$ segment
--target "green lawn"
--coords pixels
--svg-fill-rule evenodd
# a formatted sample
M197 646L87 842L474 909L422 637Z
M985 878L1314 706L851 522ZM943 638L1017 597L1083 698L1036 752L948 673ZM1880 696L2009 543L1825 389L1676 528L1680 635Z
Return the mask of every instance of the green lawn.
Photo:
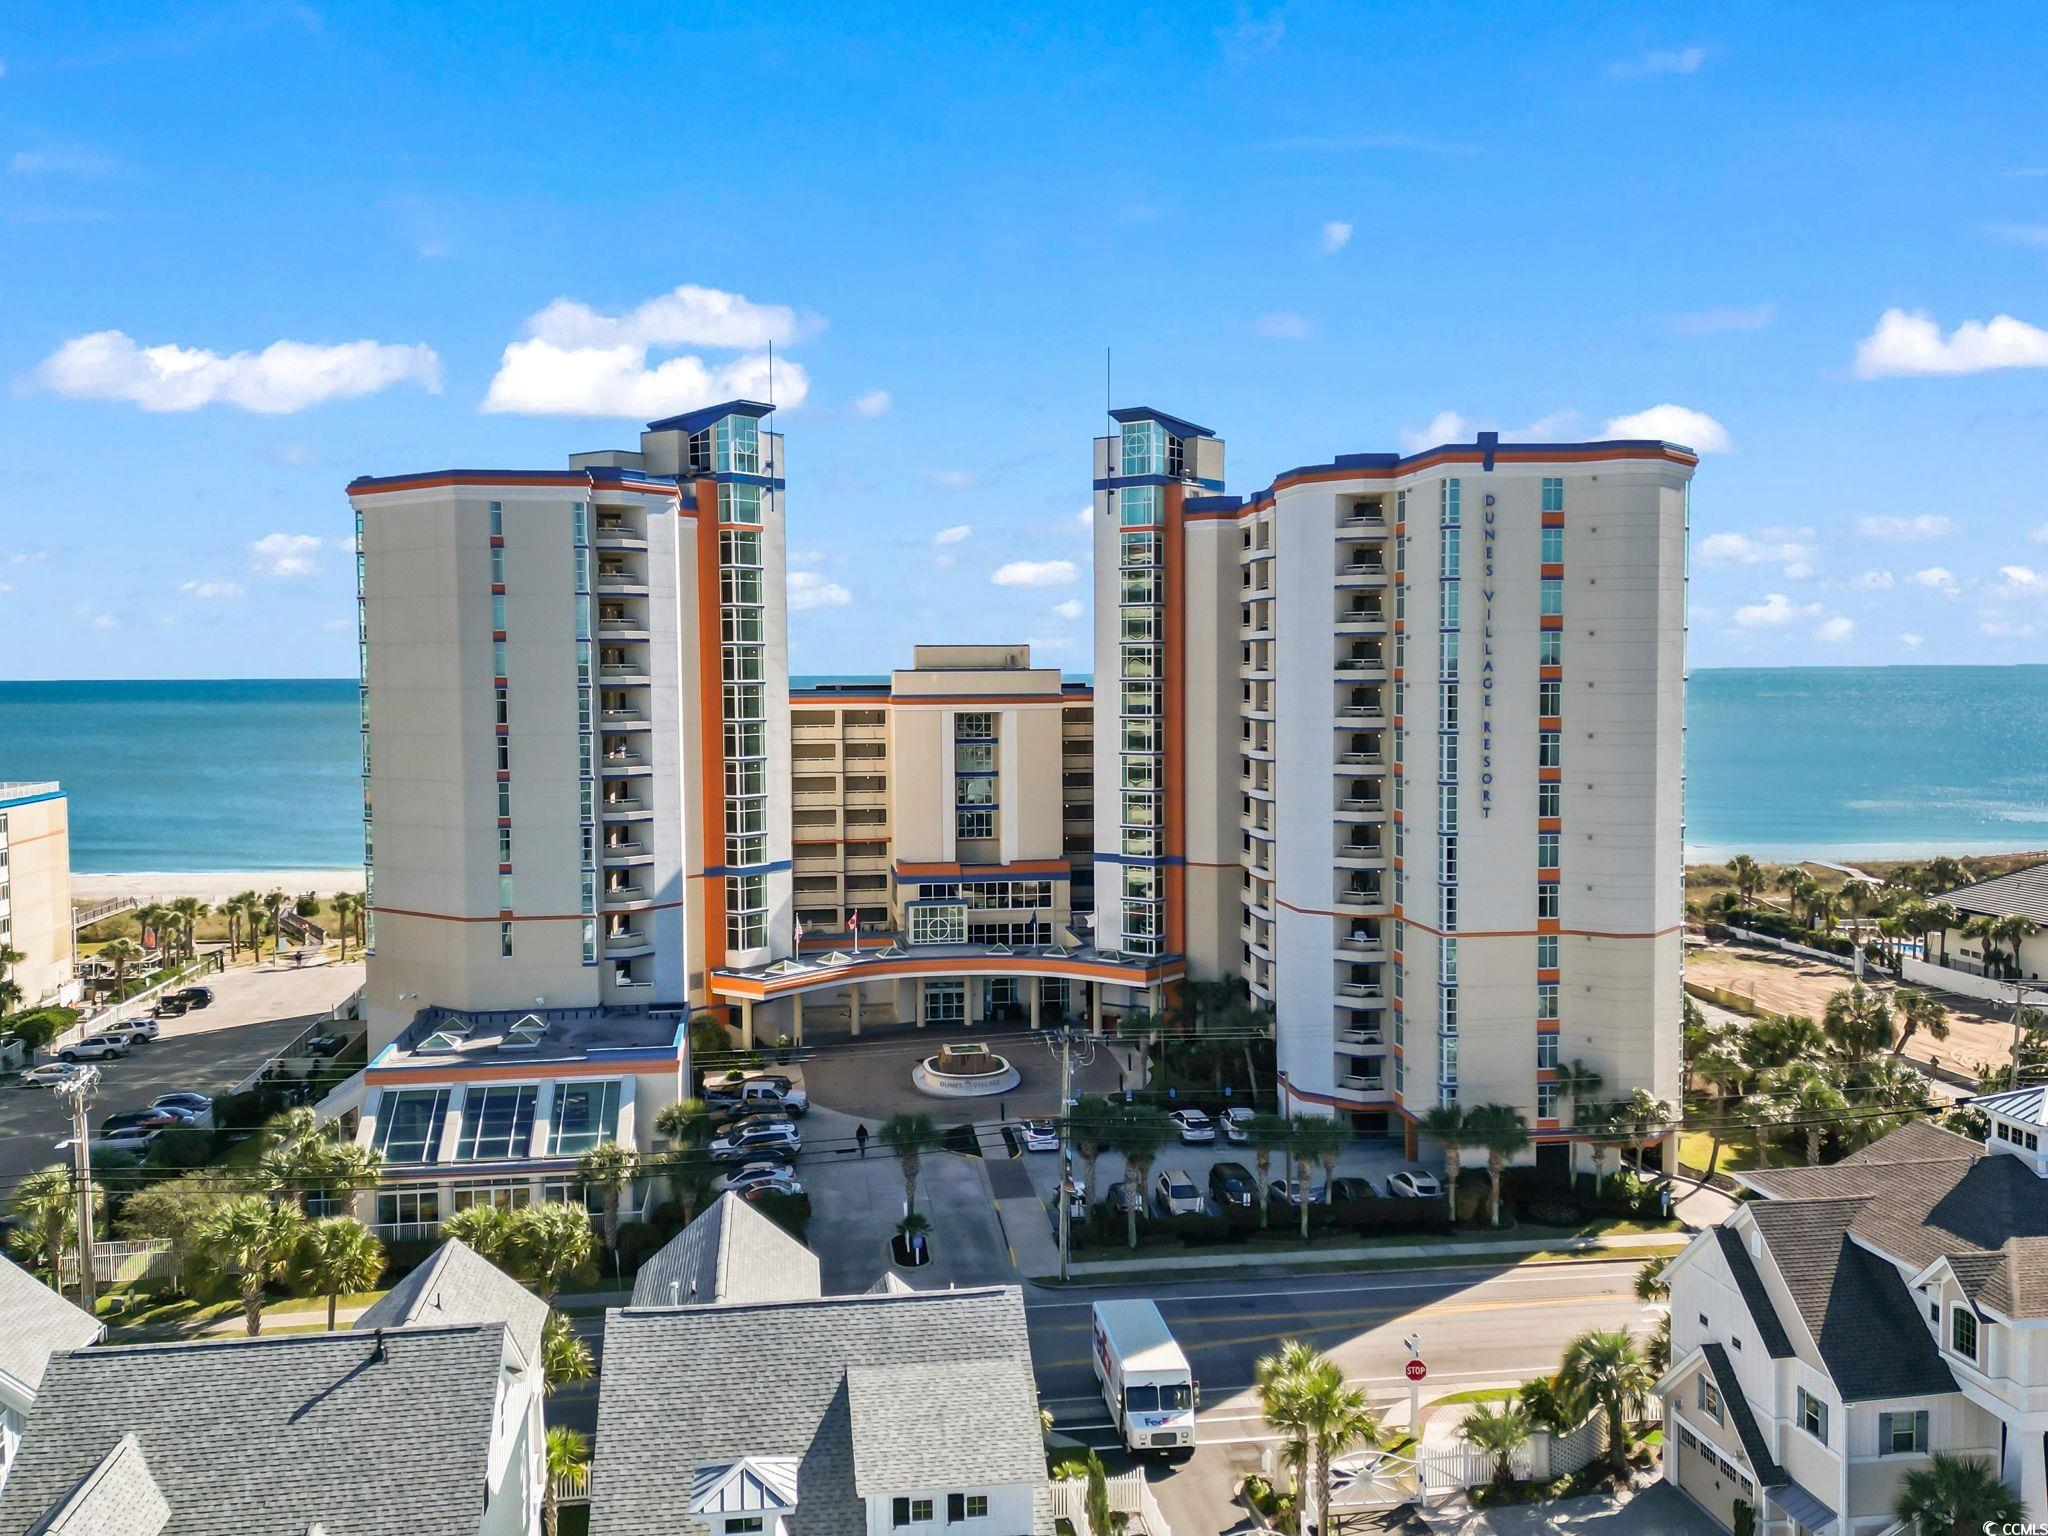
M1722 1140L1718 1162L1713 1163L1717 1172L1758 1167L1753 1137L1745 1133ZM1680 1135L1680 1163L1687 1170L1703 1172L1708 1167L1713 1148L1712 1138L1701 1132L1685 1131Z

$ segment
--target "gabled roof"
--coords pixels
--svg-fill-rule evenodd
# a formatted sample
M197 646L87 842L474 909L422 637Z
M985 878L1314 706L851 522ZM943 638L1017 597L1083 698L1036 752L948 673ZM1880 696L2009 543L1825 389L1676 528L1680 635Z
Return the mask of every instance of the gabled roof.
M1736 1432L1761 1486L1768 1488L1782 1486L1788 1479L1771 1455L1769 1446L1755 1418L1724 1346L1717 1343L1707 1343L1701 1347L1706 1365L1713 1377L1725 1412Z
M641 1267L633 1288L634 1307L722 1303L752 1303L817 1299L822 1294L819 1258L799 1240L734 1193L728 1190Z
M27 1532L27 1536L158 1536L168 1523L171 1510L156 1486L134 1435L125 1433L109 1452Z
M2016 1155L1986 1151L1979 1143L1923 1122L1912 1122L1833 1166L1745 1171L1742 1180L1769 1200L1751 1205L1754 1214L1782 1205L1805 1207L1842 1201L1854 1202L1847 1230L1861 1243L1915 1272L1943 1256L1992 1255L2000 1261L1985 1271L1976 1303L2015 1319L2048 1317L2048 1182L2040 1178Z
M1045 1445L1036 1418L1036 1386L1028 1360L999 1359L983 1361L848 1367L846 1381L851 1413L856 1491L864 1498L917 1487L1032 1483L1045 1466ZM1031 1415L960 1413L961 1402L993 1404L1008 1402L1032 1405Z
M2000 916L2021 915L2048 926L2048 863L2042 863L1947 893L1940 900L1967 913Z
M1841 1199L1753 1203L1748 1209L1834 1384L1845 1402L1956 1391L1954 1382L1897 1267L1850 1240L1855 1221L1868 1202L1863 1197Z
M541 1339L549 1308L537 1296L457 1239L449 1238L420 1265L359 1316L355 1327L359 1330L499 1322L505 1324L523 1359L531 1366L541 1362Z
M912 1286L892 1269L885 1272L867 1288L865 1294L876 1295L911 1294L917 1289Z
M31 1394L36 1391L53 1353L84 1348L102 1338L104 1325L12 1262L0 1256L0 1317L6 1320L0 1331L0 1371L22 1383Z
M1038 1436L1037 1403L1028 1378L1030 1356L1021 1291L1015 1286L840 1297L797 1302L615 1309L607 1313L592 1495L591 1528L608 1536L674 1536L687 1522L690 1485L675 1472L757 1457L797 1457L800 1497L786 1523L790 1536L856 1536L867 1527L857 1471L852 1376L865 1368L910 1369L919 1373L918 1396L942 1400L950 1417L948 1444L991 1446L990 1470L1013 1471L1035 1490L1036 1536L1051 1536L1051 1516L1042 1451L1030 1465L1017 1465L1010 1447ZM986 1393L956 1390L959 1370L999 1360L1017 1367L1016 1390Z
M1770 1295L1747 1250L1741 1234L1725 1224L1714 1228L1714 1235L1724 1261L1758 1331L1759 1338L1771 1358L1791 1358L1795 1350Z
M317 1522L338 1536L472 1536L478 1530L497 1410L497 1387L507 1342L504 1324L297 1335L95 1348L52 1360L0 1497L0 1532L29 1529L95 1469L125 1434L132 1434L170 1511L164 1536L301 1536Z
M1971 1100L1970 1107L1987 1115L1995 1115L2008 1120L2048 1127L2048 1084L2037 1084L1993 1094L1979 1096Z
M799 1460L794 1455L749 1457L699 1468L693 1474L690 1514L698 1516L790 1510L799 1500Z

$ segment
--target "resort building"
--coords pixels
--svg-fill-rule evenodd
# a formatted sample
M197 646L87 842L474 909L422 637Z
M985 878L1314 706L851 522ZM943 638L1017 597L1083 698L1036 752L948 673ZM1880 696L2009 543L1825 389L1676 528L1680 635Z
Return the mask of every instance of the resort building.
M81 993L75 977L68 833L68 798L57 781L43 782L0 782L0 949L10 949L23 956L10 967L0 965L0 980L11 981L20 991L19 1007L75 1001ZM0 1013L11 1009L1 1001Z
M1963 927L1937 932L1923 957L1906 957L1904 979L1990 1001L2032 1008L2048 1007L2048 862L1945 893L1937 899L1962 915Z
M1747 1505L1760 1536L1856 1536L1891 1529L1901 1479L1939 1453L1981 1461L2019 1494L2029 1521L2048 1520L2048 1128L2044 1089L2038 1086L1975 1099L1990 1128L1982 1142L1916 1121L1829 1167L1743 1170L1736 1175L1761 1198L1739 1205L1722 1225L1699 1235L1669 1265L1672 1365L1656 1386L1664 1416L1665 1474L1731 1531L1744 1528L1738 1506Z
M1116 432L1095 440L1096 938L1106 950L1182 964L1194 978L1240 977L1276 1011L1278 1060L1290 1111L1350 1113L1361 1130L1401 1130L1437 1104L1510 1104L1536 1129L1539 1161L1563 1164L1573 1156L1557 1068L1578 1059L1602 1075L1604 1100L1642 1088L1675 1105L1679 1095L1686 539L1692 452L1660 441L1504 445L1492 434L1410 455L1355 453L1288 471L1251 496L1224 495L1224 445L1209 429L1146 407L1112 411Z

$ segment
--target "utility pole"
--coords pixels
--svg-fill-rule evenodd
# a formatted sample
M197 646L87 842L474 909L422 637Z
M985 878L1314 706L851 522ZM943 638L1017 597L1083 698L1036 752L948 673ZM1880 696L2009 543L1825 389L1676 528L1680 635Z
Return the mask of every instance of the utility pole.
M74 1163L77 1189L77 1232L79 1263L79 1306L90 1314L95 1312L96 1276L94 1270L93 1189L91 1180L89 1114L101 1076L97 1067L83 1066L56 1087L55 1092L72 1114Z
M1063 1024L1061 1030L1061 1078L1060 1095L1061 1181L1058 1193L1059 1221L1058 1225L1060 1278L1063 1285L1069 1278L1071 1227L1072 1134L1071 1126L1072 1104L1072 1075L1071 1028Z

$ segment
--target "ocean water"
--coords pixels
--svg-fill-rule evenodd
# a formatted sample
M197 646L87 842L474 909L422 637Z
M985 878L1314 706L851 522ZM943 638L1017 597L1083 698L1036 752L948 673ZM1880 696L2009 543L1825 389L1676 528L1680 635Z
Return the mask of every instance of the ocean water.
M1688 844L1692 855L1843 858L2048 849L2048 666L1699 670L1688 690ZM359 740L354 680L0 683L0 779L62 779L71 796L73 865L81 873L344 867L360 862ZM799 677L796 684L857 679Z

